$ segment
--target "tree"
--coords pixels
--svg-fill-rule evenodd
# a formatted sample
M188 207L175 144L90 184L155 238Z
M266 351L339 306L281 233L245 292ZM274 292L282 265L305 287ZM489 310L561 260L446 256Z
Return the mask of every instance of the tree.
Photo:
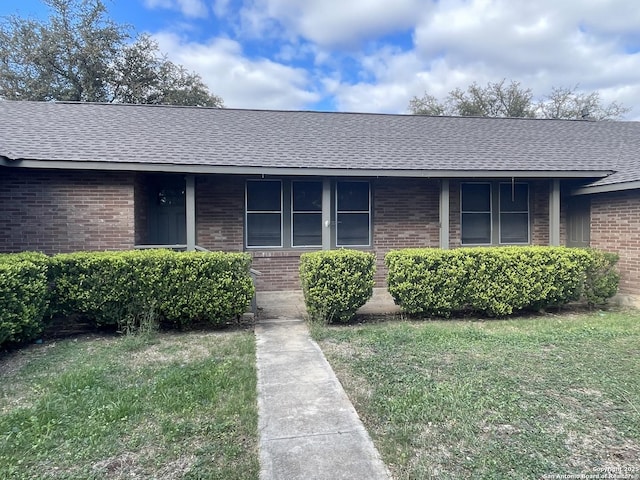
M601 103L599 92L582 93L578 91L578 85L572 88L560 87L553 87L551 93L545 97L538 103L536 111L538 117L545 118L585 119L600 120L613 120L622 118L624 114L628 113L631 109L615 101L607 105Z
M433 115L501 117L550 118L608 120L618 119L631 110L616 101L606 105L601 103L599 92L584 93L578 92L578 86L571 88L552 88L552 92L535 103L531 89L522 88L519 82L511 81L507 86L504 79L499 82L489 82L485 88L473 83L464 90L458 88L451 90L443 102L426 92L422 97L413 97L409 103L409 111L414 114Z
M211 94L199 75L171 62L159 52L158 44L147 35L142 35L132 40L128 26L117 24L107 17L107 10L102 0L42 0L50 7L51 15L46 22L12 16L5 18L0 25L0 99L48 101L52 100L71 101L169 104L223 107L221 97Z

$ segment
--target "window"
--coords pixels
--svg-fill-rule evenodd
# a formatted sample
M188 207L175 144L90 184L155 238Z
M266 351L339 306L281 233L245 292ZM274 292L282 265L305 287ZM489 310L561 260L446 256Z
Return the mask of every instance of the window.
M320 247L322 243L322 182L316 181L294 181L292 184L292 196L291 194L292 212L292 246L297 247Z
M245 212L245 247L250 248L308 248L319 249L323 247L323 236L334 247L363 247L371 245L371 195L369 181L344 181L326 182L316 179L278 180L251 179L246 181ZM325 227L323 210L327 215L331 210L330 221ZM324 191L325 184L331 191Z
M523 183L501 183L499 188L500 204L500 243L529 243L529 198L528 185Z
M370 246L370 230L371 208L369 182L360 181L339 181L336 185L336 246Z
M491 201L491 183L463 183L461 187L461 226L462 244L491 244L492 234Z
M248 247L282 247L282 182L275 180L248 180L246 186L246 243Z
M481 183L462 183L461 188L461 240L463 245L519 244L526 244L530 243L529 234L530 226L529 209L529 186L525 183ZM496 210L493 205L499 205Z

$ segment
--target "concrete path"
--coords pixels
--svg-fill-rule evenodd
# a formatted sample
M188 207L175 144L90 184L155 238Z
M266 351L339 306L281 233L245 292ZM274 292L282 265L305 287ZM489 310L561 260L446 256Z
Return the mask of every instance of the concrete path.
M339 479L364 480L389 479L390 475L342 387L318 346L310 337L306 324L303 320L276 319L272 320L260 320L256 326L257 352L261 480L335 480Z

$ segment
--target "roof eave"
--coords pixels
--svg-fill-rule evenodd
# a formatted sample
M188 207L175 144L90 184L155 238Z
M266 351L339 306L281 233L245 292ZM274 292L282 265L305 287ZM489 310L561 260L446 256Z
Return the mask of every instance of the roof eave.
M622 182L600 185L586 186L578 188L572 191L572 195L576 196L581 195L587 195L601 193L605 193L622 191L640 189L640 180L635 180L637 181Z
M494 177L563 178L603 178L614 172L606 170L579 170L565 171L543 170L473 170L469 169L451 170L421 169L378 169L332 168L275 167L227 166L199 165L187 165L156 163L122 162L97 162L48 160L10 159L6 157L0 157L0 165L4 166L39 169L87 170L146 172L176 173L191 174L227 174L303 176L404 177L443 178L465 178L469 177L488 178Z

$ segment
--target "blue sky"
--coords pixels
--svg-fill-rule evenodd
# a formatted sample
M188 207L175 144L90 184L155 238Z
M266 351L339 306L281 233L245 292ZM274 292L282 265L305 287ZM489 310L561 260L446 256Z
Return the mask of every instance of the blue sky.
M640 9L634 0L264 0L105 0L110 16L118 22L132 25L134 32L146 32L154 36L171 60L199 73L213 92L223 97L227 108L301 109L396 113L406 112L409 99L426 91L440 98L455 87L512 79L531 89L536 97L549 93L552 87L572 87L578 85L582 91L599 91L604 102L618 101L633 109L625 118L640 120ZM21 16L45 17L48 12L39 0L0 0L0 16L17 13Z

